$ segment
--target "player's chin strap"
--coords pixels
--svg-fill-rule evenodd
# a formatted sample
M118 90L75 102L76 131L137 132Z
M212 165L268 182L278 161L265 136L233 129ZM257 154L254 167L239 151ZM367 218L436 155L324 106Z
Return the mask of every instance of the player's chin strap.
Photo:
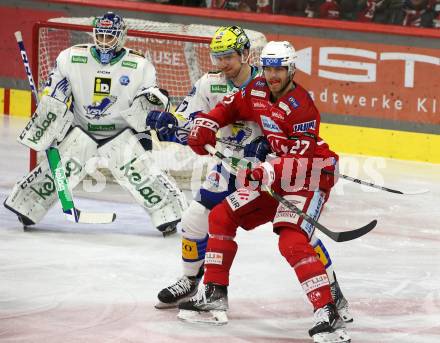
M73 198L68 186L68 183L65 171L58 149L53 145L46 150L46 154L49 166L53 176L56 189L64 213L69 221L72 221L78 223L88 223L93 224L106 223L110 223L114 221L116 217L116 213L94 213L81 211L74 206ZM17 31L15 35L18 44L30 87L36 102L38 105L39 98L32 75L32 74L27 55L24 45L21 32Z
M336 242L341 242L353 240L366 234L372 230L377 225L377 220L373 220L368 224L360 228L348 231L340 232L335 232L330 230L326 227L318 222L286 199L268 187L265 187L265 191L269 193L270 195L287 208L312 225ZM227 157L210 145L206 144L204 147L208 152L230 166L234 170L252 167L252 163L248 160L231 157Z

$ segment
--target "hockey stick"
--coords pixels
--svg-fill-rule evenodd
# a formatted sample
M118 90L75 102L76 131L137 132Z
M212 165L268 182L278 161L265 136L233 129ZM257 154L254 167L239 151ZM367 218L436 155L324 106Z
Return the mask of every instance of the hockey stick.
M402 191L382 186L356 178L346 175L323 169L322 168L322 172L326 174L333 175L340 178L359 184L378 189L380 190L397 194L408 195L418 195L427 193L430 190L424 189L413 191ZM244 149L244 146L238 143L231 142L227 140L220 138L216 138L217 142L228 145L233 146L239 149ZM178 128L183 131L190 132L191 130L184 128Z
M368 224L360 228L343 232L335 232L328 229L306 213L302 211L292 203L278 194L269 187L265 187L265 189L270 195L287 208L312 225L333 240L337 242L343 242L353 240L366 234L372 230L377 225L377 220L373 220ZM252 162L241 159L231 157L227 157L210 145L206 144L204 147L209 153L228 164L232 169L237 170L241 168L247 168L252 167Z
M69 221L88 224L101 224L110 223L114 221L116 217L116 213L105 213L85 212L78 209L74 206L73 198L68 186L68 182L58 149L53 145L46 150L46 154L51 172L54 178L54 181L58 196L64 213ZM39 97L33 78L27 54L24 45L21 32L17 31L15 35L29 83L32 93L37 105L39 101Z
M416 195L423 194L429 192L429 190L425 189L420 190L416 191L402 191L374 184L374 183L369 182L365 181L346 175L337 173L323 169L322 168L322 172L326 174L333 175L353 182L356 183L374 188L384 191L393 193L397 194L408 195Z
M235 143L226 139L220 138L216 138L216 141L223 144L235 147L239 149L244 149L244 146L238 143ZM186 128L182 127L179 127L175 129L177 130L175 131L180 130L189 133L190 133L191 129ZM167 126L171 129L172 127L171 123L170 125Z

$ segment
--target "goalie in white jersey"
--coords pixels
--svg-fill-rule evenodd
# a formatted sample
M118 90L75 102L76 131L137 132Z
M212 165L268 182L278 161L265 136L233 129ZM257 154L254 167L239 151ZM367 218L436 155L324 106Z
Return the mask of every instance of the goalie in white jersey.
M156 85L156 72L154 66L140 53L124 47L127 28L122 18L111 11L95 19L93 34L95 44L75 45L61 52L57 58L55 67L49 76L43 96L35 113L18 140L37 151L44 151L54 142L58 142L58 148L63 159L70 186L74 188L85 176L93 158L104 158L116 181L128 190L139 204L145 208L158 230L165 234L174 232L183 211L187 206L185 198L171 177L156 167L152 158L150 137L146 132L146 114L151 110L168 106L168 98ZM57 199L55 186L46 160L44 160L21 181L15 187L5 202L5 206L16 214L24 225L31 225L39 222Z
M191 127L196 115L201 112L207 113L215 107L226 95L234 93L246 87L250 81L261 74L258 68L249 64L250 42L246 34L242 28L235 26L219 27L210 44L212 63L221 70L207 73L198 80L189 94L177 108L176 118L170 112L151 111L147 118L147 124L156 130L160 139L185 144L188 133L179 129L179 127ZM222 164L218 164L208 175L197 195L183 215L181 225L183 234L182 243L183 277L173 284L159 292L157 308L166 308L175 307L196 293L197 285L203 274L203 266L208 236L208 216L211 209L236 190L235 176ZM245 146L243 150L227 144L217 144L220 150L232 152L235 157L264 161L267 155L271 150L258 125L254 122L237 121L232 125L220 129L220 136L225 140ZM311 241L315 250L325 266L331 285L332 293L341 316L346 321L352 321L352 317L348 311L347 302L340 289L334 273L331 259L324 245L318 237L313 236Z

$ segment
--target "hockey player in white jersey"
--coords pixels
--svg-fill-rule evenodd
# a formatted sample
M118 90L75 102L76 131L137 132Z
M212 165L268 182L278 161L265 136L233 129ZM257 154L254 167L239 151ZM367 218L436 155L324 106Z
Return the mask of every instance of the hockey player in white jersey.
M19 139L22 143L42 152L54 142L58 144L58 148L63 159L70 186L74 187L85 177L89 162L97 157L106 159L110 171L118 183L128 190L139 204L146 210L157 229L165 234L174 232L183 211L187 206L185 198L171 177L154 166L151 150L151 140L146 131L146 117L149 110L167 107L168 99L156 85L156 72L154 67L141 53L124 47L127 28L121 16L109 12L95 19L93 32L94 44L76 45L62 51L57 58L55 67L49 76L39 106ZM6 207L18 215L19 220L26 226L38 223L57 199L56 190L46 158L16 185L4 203Z
M210 45L212 62L220 71L205 74L197 81L189 94L177 108L177 119L170 112L151 111L147 118L147 124L156 130L160 139L186 144L187 132L179 131L178 127L190 127L197 113L201 112L208 113L225 95L237 92L247 86L250 81L260 74L259 68L248 64L250 44L249 40L242 28L235 26L221 27L215 33ZM198 283L203 274L203 266L208 235L208 217L210 210L235 190L235 176L224 166L219 163L208 175L198 194L183 215L181 225L183 234L182 239L183 276L175 283L159 292L157 308L166 308L175 307L181 302L186 300L196 292ZM217 144L223 151L228 150L233 153L236 157L263 160L270 151L270 147L256 123L237 121L232 125L220 130L220 137L245 146L244 151L225 144ZM331 283L331 289L341 316L346 321L352 321L352 317L348 311L348 304L340 289L334 273L331 259L325 247L319 238L314 235L312 242L315 250L325 266Z

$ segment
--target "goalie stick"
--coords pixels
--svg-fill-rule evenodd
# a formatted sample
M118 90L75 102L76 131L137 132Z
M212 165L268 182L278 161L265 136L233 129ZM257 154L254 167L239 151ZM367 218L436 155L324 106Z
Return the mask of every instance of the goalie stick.
M332 231L311 217L306 213L302 211L296 206L268 187L264 189L274 198L290 210L309 223L333 240L337 242L343 242L353 240L362 236L368 233L376 226L378 220L374 220L362 227L348 231L340 232ZM248 168L252 167L252 163L243 159L231 157L227 157L210 145L206 144L204 147L209 153L228 164L232 169L237 170L241 168Z
M74 204L71 192L69 189L68 182L58 149L53 145L46 150L46 154L51 172L54 178L55 185L62 209L68 220L76 223L95 224L104 224L113 222L116 217L116 213L109 213L87 212L77 209ZM27 54L24 45L21 32L18 31L14 34L17 41L20 52L31 90L37 105L39 101L39 97L33 78Z

